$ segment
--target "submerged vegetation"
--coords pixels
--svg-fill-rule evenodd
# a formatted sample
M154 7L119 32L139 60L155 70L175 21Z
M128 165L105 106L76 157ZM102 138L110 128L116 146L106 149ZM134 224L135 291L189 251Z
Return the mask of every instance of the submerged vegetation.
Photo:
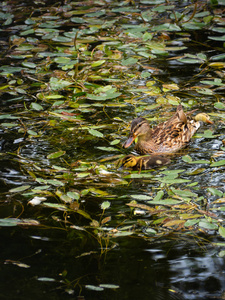
M184 239L198 241L200 245L210 243L217 234L222 241L219 245L224 247L225 229L224 219L225 201L224 181L225 153L224 141L225 128L224 124L225 114L224 93L225 55L224 50L225 34L224 1L173 1L156 0L152 1L66 1L48 5L43 1L35 1L24 6L24 1L1 1L1 45L0 88L2 103L0 116L2 180L1 207L6 208L0 219L0 226L37 226L41 228L56 228L68 231L68 238L78 239L84 243L93 243L93 249L88 248L89 254L97 250L101 255L118 245L120 239L131 236L153 242L162 238ZM190 147L171 157L171 163L158 169L138 171L127 170L123 171L118 170L118 161L131 151L121 148L129 131L130 121L138 116L144 116L154 125L166 120L172 115L180 103L186 108L208 113L215 124L203 126L195 136ZM8 163L21 176L19 181L9 174L7 167ZM83 245L77 250L76 257L87 251Z

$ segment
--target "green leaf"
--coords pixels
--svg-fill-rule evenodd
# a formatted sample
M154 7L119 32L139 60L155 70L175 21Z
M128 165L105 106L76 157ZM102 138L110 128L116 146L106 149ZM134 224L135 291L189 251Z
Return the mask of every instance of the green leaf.
M48 180L46 180L47 183L52 185L55 186L64 186L64 183L58 180L54 179L50 180L52 179Z
M212 163L211 162L210 167L214 167L221 166L225 165L225 158L224 160L220 160Z
M178 195L182 197L193 197L195 198L199 195L190 191L186 190L174 189L176 188L171 187L171 189L173 193Z
M69 64L71 60L69 57L57 57L53 60L57 63L60 64Z
M0 228L1 226L4 227L10 227L17 226L19 222L19 220L15 218L9 218L5 219L0 219Z
M219 55L215 55L210 58L210 61L217 61L224 60L225 58L225 54L217 54ZM222 28L225 33L225 27L223 28Z
M110 145L113 145L111 146L119 144L121 141L119 139L115 139L117 140L112 140L114 141L110 142Z
M138 59L130 57L131 58L125 59L124 58L121 62L123 66L128 66L136 64L138 61Z
M103 138L104 136L102 133L97 130L93 129L89 129L88 132L92 135L98 137Z
M185 227L188 227L196 225L198 222L199 224L199 219L190 219L192 220L187 220L184 224Z
M47 156L48 159L54 159L62 156L67 152L63 151L60 151L52 153Z
M75 212L81 215L87 219L92 220L92 219L88 213L84 211L79 209L80 210L76 210Z
M179 179L173 178L174 179L168 178L167 176L163 178L158 178L154 179L157 180L163 183L170 184L178 184L190 182L192 180L183 179L177 178Z
M190 64L201 64L202 62L202 60L195 58L197 59L191 58L178 58L180 59L176 59L180 62Z
M97 95L92 94L88 94L86 95L88 99L93 100L98 100L96 101L103 100L107 100L116 98L120 96L121 94L120 92L116 92L116 88L110 88L112 89L108 89L105 93L101 93Z
M207 220L204 220L199 222L199 226L205 229L210 230L216 230L218 229L218 225L213 223L208 222Z
M144 195L140 195L136 194L138 195L131 195L131 198L138 200L142 200L140 201L145 200L143 201L148 200L152 199L151 198L150 196Z
M110 152L113 151L118 151L118 149L111 147L96 147L97 149Z
M73 84L73 82L70 82L66 80L60 79L54 78L56 77L51 77L50 80L50 86L52 90L60 90L65 88Z
M219 233L224 239L225 237L225 228L221 226L219 228Z
M62 211L67 211L67 206L63 204L53 203L43 202L43 206L50 208L52 208Z
M16 193L24 191L30 188L30 185L26 185L22 186L15 188L9 190L9 192L14 193Z
M162 191L158 191L156 196L154 197L153 201L157 201L161 200L164 194L165 193L161 190Z
M35 102L32 102L30 106L31 108L32 109L38 111L43 110L43 107L39 104Z
M104 210L109 208L111 204L109 201L104 201L101 205L101 209Z
M67 194L71 199L75 200L79 200L80 196L81 195L77 192L67 192Z
M4 115L0 115L0 120L3 119L18 119L18 117L16 117L10 114L2 114Z
M98 60L100 61L93 62L91 65L91 67L97 67L105 63L105 60Z
M79 23L84 24L82 23L88 22L83 18L78 17L74 17L70 19L71 21L71 22L75 23Z
M37 67L38 66L34 63L30 62L24 62L21 64L25 67L32 68L33 69Z
M171 199L165 199L163 200L156 200L148 201L148 204L161 205L174 205L179 204L183 201Z
M206 190L209 192L213 195L216 196L222 197L223 196L223 192L220 191L220 190L213 188L210 187Z
M218 255L220 257L224 257L225 255L225 250L223 250L219 252Z
M217 109L221 110L225 110L225 104L221 102L216 102L215 104L214 102L214 107Z

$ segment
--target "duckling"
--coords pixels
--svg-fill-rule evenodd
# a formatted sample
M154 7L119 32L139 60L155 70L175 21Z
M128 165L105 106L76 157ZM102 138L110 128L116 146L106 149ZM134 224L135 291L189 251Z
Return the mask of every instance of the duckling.
M130 133L128 138L122 147L128 148L133 142L137 137L137 142L134 148L137 152L141 154L156 153L171 153L176 151L187 146L190 140L195 133L200 127L200 120L206 123L213 124L210 120L208 114L201 113L192 118L188 116L194 111L185 114L182 105L178 105L176 113L168 120L162 123L151 129L149 124L147 120L141 117L137 118L132 121Z
M131 168L134 170L144 170L151 169L155 167L160 167L160 166L168 164L170 161L170 159L164 156L160 155L153 155L149 156L137 157L133 155L127 155L122 159L122 163L121 167L130 168Z

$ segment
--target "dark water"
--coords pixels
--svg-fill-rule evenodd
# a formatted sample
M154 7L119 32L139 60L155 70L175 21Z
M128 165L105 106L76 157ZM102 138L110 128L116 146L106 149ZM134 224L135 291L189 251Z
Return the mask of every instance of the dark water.
M147 195L159 190L159 184L147 178L131 180L129 185L122 186L114 184L109 185L106 177L97 177L90 183L116 197L110 199L112 205L106 215L113 219L106 231L125 226L136 229L139 234L110 238L107 250L93 234L93 228L89 228L89 221L74 213L69 213L39 205L34 207L27 203L33 197L29 194L9 193L10 189L28 184L35 188L38 184L32 179L32 166L37 165L37 170L46 174L46 178L52 178L50 170L51 164L46 155L64 148L69 163L79 160L84 161L98 161L112 155L96 149L96 146L108 146L106 140L95 141L86 139L81 133L65 131L65 126L50 129L45 127L44 123L35 124L39 119L38 113L33 125L30 114L26 124L33 128L43 130L39 138L29 138L16 127L12 129L2 126L0 133L0 219L7 218L33 219L40 222L40 226L21 225L1 227L0 232L1 245L0 250L0 299L13 299L17 300L34 299L76 299L80 300L149 299L153 300L192 299L198 300L224 299L225 283L225 259L218 254L224 249L224 245L218 246L212 243L224 242L215 231L199 230L183 234L182 230L165 231L161 237L154 239L148 233L149 228L141 223L155 218L147 215L131 216L130 208L126 205L134 194ZM215 138L194 138L190 146L179 156L173 158L167 170L183 169L182 178L187 178L200 183L193 191L206 199L208 203L200 203L199 207L203 209L218 197L208 192L207 187L213 187L221 191L224 198L224 167L215 168L213 172L207 164L194 165L185 163L182 159L182 155L190 155L193 160L210 160L214 156L224 160L224 153L221 149L225 131L223 121L213 125L213 134L220 134ZM157 78L163 82L167 80L183 85L199 71L196 66L186 66L163 59L154 60L154 66L164 70ZM14 113L23 110L24 103L32 102L32 97L19 99L15 96L2 93L0 110L1 114ZM81 207L97 220L101 217L100 205L107 197L89 194L81 201ZM106 107L104 112L100 110L98 116L104 120L105 112L113 118L118 116L128 122L134 117L133 106L127 106L126 109ZM74 179L70 189L81 191L89 186L88 179ZM203 95L198 106L206 112L214 112L213 104L215 100L209 96L202 106ZM116 179L126 175L125 171L118 172L112 162L103 163ZM186 104L190 99L186 94L176 92ZM125 138L120 131L125 128L114 126L122 142ZM217 212L216 205L214 212L223 223L224 211ZM138 113L154 117L157 110ZM149 105L156 102L152 96L143 100ZM88 121L92 123L92 113L88 112L83 114ZM190 54L202 49L190 44ZM191 32L201 43L204 35ZM7 41L7 31L3 32L2 41ZM201 135L208 127L204 125L199 131ZM126 153L120 146L117 154ZM136 85L141 86L144 81L136 80ZM177 188L185 188L187 184L179 184ZM3 53L8 48L3 43ZM157 171L153 172L156 177L160 175ZM37 17L39 11L35 2ZM31 13L26 6L26 14ZM52 202L57 201L51 195ZM4 77L2 84L7 83ZM18 4L23 7L23 1ZM41 7L45 5L42 0Z
M157 243L149 243L144 241L125 239L118 241L119 246L108 253L106 257L99 259L97 252L83 257L78 257L79 251L86 248L88 241L81 240L75 233L51 229L35 230L15 228L1 230L1 238L4 243L1 248L1 299L29 299L32 294L32 299L39 299L43 297L47 299L75 299L79 292L87 299L138 299L220 299L224 289L224 258L219 258L214 249L206 249L203 244L199 249L198 241L181 241L167 242L162 240ZM102 292L90 291L81 288L81 284L93 285L106 284L119 285L118 289L106 289ZM69 289L76 286L74 295L68 295L65 289ZM14 264L14 262L25 263L30 266L26 268ZM66 277L62 276L63 272L67 272Z

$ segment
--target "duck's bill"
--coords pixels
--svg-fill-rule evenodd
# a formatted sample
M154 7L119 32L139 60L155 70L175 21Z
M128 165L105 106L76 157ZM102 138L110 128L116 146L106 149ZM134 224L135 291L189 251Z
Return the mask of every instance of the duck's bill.
M207 118L206 123L210 124L214 124L213 121L212 121L208 119Z
M128 139L127 139L123 145L123 148L127 148L132 144L135 139L136 138L132 135L130 135Z

